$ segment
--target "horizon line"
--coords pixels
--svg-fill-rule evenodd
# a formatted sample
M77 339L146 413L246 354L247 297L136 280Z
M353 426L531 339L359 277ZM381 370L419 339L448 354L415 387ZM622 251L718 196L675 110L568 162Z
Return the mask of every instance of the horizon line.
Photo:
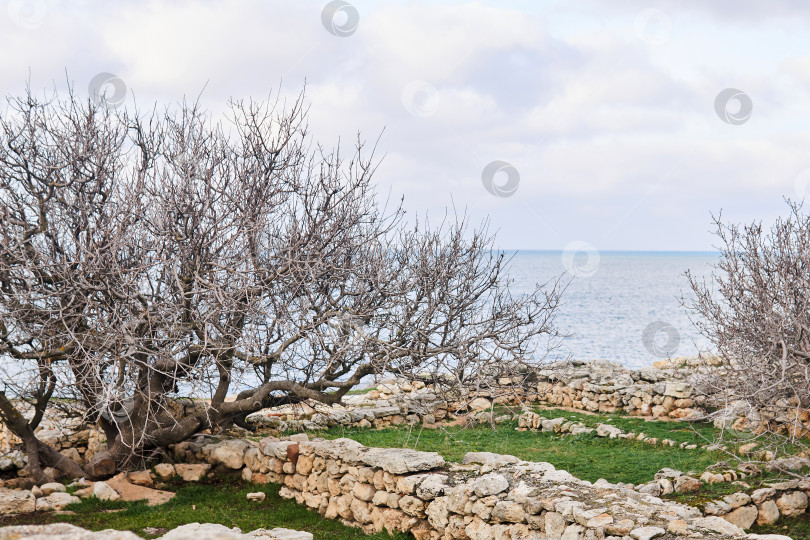
M597 250L599 254L608 253L636 253L679 254L705 254L718 255L722 252L718 250L656 250L642 249L638 250L632 249L612 249L608 250ZM532 252L555 253L562 253L566 251L565 249L527 248L499 248L494 251L515 252Z

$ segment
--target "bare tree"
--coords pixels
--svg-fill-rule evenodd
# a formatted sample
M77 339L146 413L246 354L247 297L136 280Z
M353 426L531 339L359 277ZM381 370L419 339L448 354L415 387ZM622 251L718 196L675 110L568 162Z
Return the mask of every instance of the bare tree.
M246 415L267 406L310 399L334 405L366 375L392 373L407 377L428 377L457 387L477 385L482 364L500 375L525 376L526 367L540 363L557 334L552 321L562 291L556 282L527 295L510 295L505 264L486 229L470 230L464 219L446 219L436 228L423 219L407 225L401 207L381 204L371 182L375 167L373 155L359 141L350 159L310 142L303 96L292 102L231 102L227 123L215 123L194 103L159 111L112 111L72 95L39 100L28 94L12 99L0 122L0 355L6 386L0 396L0 417L24 442L33 476L42 479L44 466L54 466L69 474L99 476L136 465L200 431L242 423ZM105 431L109 447L82 468L38 441L34 431L48 408L57 405L70 408ZM180 396L194 396L193 407L177 407Z
M789 202L790 214L785 218L779 218L768 231L759 223L741 226L724 224L721 217L715 218L716 234L720 241L720 260L710 282L688 275L695 297L691 305L697 326L714 344L722 361L706 382L722 403L735 401L751 411L749 415L760 430L787 431L792 438L807 433L802 426L810 400L810 217L803 213L800 204Z

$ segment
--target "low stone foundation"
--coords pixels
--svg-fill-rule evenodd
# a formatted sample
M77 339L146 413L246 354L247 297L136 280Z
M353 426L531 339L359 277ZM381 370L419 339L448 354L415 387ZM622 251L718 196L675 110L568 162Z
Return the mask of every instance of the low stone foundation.
M615 362L603 360L554 362L518 381L501 380L502 387L487 391L472 392L450 398L419 382L393 381L379 385L368 393L345 397L343 405L329 407L313 403L264 410L248 416L248 422L280 430L312 431L337 425L380 428L395 425L421 423L429 427L442 420L457 420L462 417L469 423L497 423L512 416L499 417L492 414L493 405L512 405L515 412L532 403L599 413L618 413L662 420L711 420L716 427L747 431L763 429L782 431L793 437L803 437L810 433L810 411L797 409L796 404L786 399L773 405L772 410L755 411L743 401L725 402L724 397L700 389L710 374L719 368L717 358L684 357L655 362L652 366L640 369L628 369Z
M256 442L242 439L221 440L202 435L171 448L176 463L160 463L150 471L125 474L127 481L139 485L152 485L155 476L166 479L179 477L188 482L198 482L209 476L228 473L258 484L281 484L280 494L317 511L324 516L370 532L410 532L418 539L473 539L630 540L690 538L738 538L782 540L788 537L750 535L743 531L754 523L772 523L781 516L795 516L807 511L810 477L772 484L748 494L741 492L702 505L701 509L659 498L665 494L695 490L701 483L730 480L719 473L706 472L699 480L672 469L662 469L651 482L637 485L582 481L548 463L525 461L513 456L481 452L468 452L460 464L446 463L438 453L392 448L370 448L350 439L312 440L304 433L284 439L269 437ZM83 496L115 500L114 479L107 482L77 482L82 489L69 496L61 484L48 484L28 490L0 489L0 514L59 509ZM784 468L806 468L810 461L805 458L789 458L797 463L769 463ZM756 475L760 472L749 467L747 475ZM740 471L734 478L745 478L746 474Z
M175 449L177 459L201 462L199 476L210 470L239 470L243 478L257 483L282 483L281 495L318 511L327 518L337 519L368 532L393 531L411 532L417 539L465 539L479 540L519 538L581 540L612 538L632 540L672 539L684 536L695 538L734 538L747 536L742 528L718 516L704 516L697 508L668 501L629 485L582 481L548 463L527 462L513 456L479 452L468 453L461 464L447 464L439 454L403 449L368 448L350 439L310 440L304 434L287 441L268 437L257 443L243 440L217 442L204 439L179 444ZM176 472L171 465L156 467L157 473L168 477ZM803 494L803 483L792 490ZM748 503L739 505L751 513Z

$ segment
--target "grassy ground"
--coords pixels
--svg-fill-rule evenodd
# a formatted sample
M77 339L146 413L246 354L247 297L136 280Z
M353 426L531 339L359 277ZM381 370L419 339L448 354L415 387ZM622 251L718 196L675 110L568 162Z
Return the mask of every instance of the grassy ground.
M530 461L546 461L583 479L591 481L604 478L612 482L644 483L651 480L656 472L664 467L700 473L713 463L730 458L726 453L691 450L618 439L613 440L588 434L574 436L515 430L517 423L512 421L492 427L488 425L470 428L450 427L435 429L401 426L384 429L334 428L318 434L327 438L349 437L369 446L407 448L438 452L450 461L459 461L469 451L485 451L514 455ZM128 530L149 538L154 537L143 533L143 527L154 527L166 530L191 522L218 523L248 531L260 528L284 527L309 531L317 538L343 539L364 538L378 539L391 538L386 534L366 536L358 529L346 527L278 495L279 486L246 484L235 478L224 479L218 478L199 485L170 484L168 488L178 493L168 504L151 508L142 503L101 502L92 498L70 508L76 514L59 516L41 512L15 517L0 517L0 525L66 521L91 530L111 529ZM599 423L609 423L627 432L642 432L651 437L700 444L712 442L717 434L711 425L643 420L616 415L594 415L557 409L536 409L538 413L548 418L563 417L594 427ZM798 519L782 520L776 526L755 528L754 532L788 534L796 540L810 540L810 518L806 515ZM739 490L739 486L723 483L704 487L701 492L677 498L689 504L699 504ZM263 491L268 495L263 503L247 502L244 495L252 491ZM763 482L778 479L769 474L747 480L753 489ZM410 538L399 534L398 539Z
M759 534L773 534L786 535L790 537L794 540L810 540L810 514L806 513L800 516L791 518L780 518L776 524L764 526L755 526L751 528L749 532Z
M369 446L414 448L418 450L438 452L450 461L459 461L469 451L485 451L514 455L526 460L549 462L580 478L591 481L603 478L612 482L644 483L651 480L656 472L664 467L699 472L727 456L720 453L660 446L634 441L612 440L589 434L573 436L515 430L516 422L509 422L495 426L480 426L472 428L450 427L439 429L427 429L403 427L380 429L343 428L335 427L321 433L327 438L349 437ZM592 415L547 409L537 411L548 418L562 416L591 425L607 421L626 431L644 432L650 436L675 440L681 442L705 443L704 439L713 436L713 428L703 426L694 431L687 424L670 422L653 422L611 415Z
M91 498L69 507L76 514L58 515L51 513L39 512L18 516L0 516L0 526L23 524L38 524L66 522L91 530L102 530L107 529L128 530L147 538L153 538L181 525L195 522L216 523L231 527L239 527L244 533L260 528L269 529L279 527L308 531L317 539L344 540L355 539L380 540L393 538L385 533L371 536L364 535L360 529L347 527L337 521L324 518L316 512L278 495L279 485L254 485L231 479L219 480L213 479L205 484L179 484L168 487L177 493L176 497L164 505L149 508L144 503L104 502ZM264 491L268 497L261 503L246 501L246 493ZM157 535L149 535L142 532L145 527L165 529ZM399 535L394 537L403 540L411 536Z

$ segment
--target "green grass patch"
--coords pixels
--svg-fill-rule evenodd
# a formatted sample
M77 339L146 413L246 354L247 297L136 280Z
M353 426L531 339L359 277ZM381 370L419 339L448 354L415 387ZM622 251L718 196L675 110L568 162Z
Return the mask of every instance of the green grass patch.
M163 505L150 507L143 502L100 501L92 497L66 508L76 514L56 515L52 513L38 512L17 516L0 516L0 525L40 524L60 522L67 522L94 531L108 529L127 530L147 538L154 538L142 532L145 527L171 529L193 522L222 524L228 527L239 527L244 533L260 528L282 527L310 532L317 539L344 540L355 539L407 539L407 535L390 536L386 533L368 536L359 529L348 527L335 520L326 519L314 511L279 496L279 485L264 485L248 484L232 479L213 479L203 484L170 484L169 489L176 492L175 498ZM266 493L266 499L262 503L246 501L246 493L259 491Z
M495 427L481 426L471 428L451 427L440 429L428 429L400 427L377 430L369 429L334 427L319 434L326 438L348 437L368 446L404 448L438 452L449 461L459 462L468 451L485 451L513 455L529 461L545 461L569 472L579 478L591 481L603 478L611 482L643 483L651 480L656 472L664 467L685 471L701 471L723 458L720 453L660 446L635 441L601 438L592 433L574 436L515 430L516 422L508 422ZM691 434L692 440L697 443L697 435ZM690 435L682 432L683 439ZM563 415L575 414L562 411Z
M775 524L767 525L755 525L748 531L757 534L773 534L786 535L790 537L794 540L810 540L810 514L805 513L795 517L781 517Z
M377 388L375 387L367 387L369 388L349 390L346 394L347 395L359 395L366 394Z

